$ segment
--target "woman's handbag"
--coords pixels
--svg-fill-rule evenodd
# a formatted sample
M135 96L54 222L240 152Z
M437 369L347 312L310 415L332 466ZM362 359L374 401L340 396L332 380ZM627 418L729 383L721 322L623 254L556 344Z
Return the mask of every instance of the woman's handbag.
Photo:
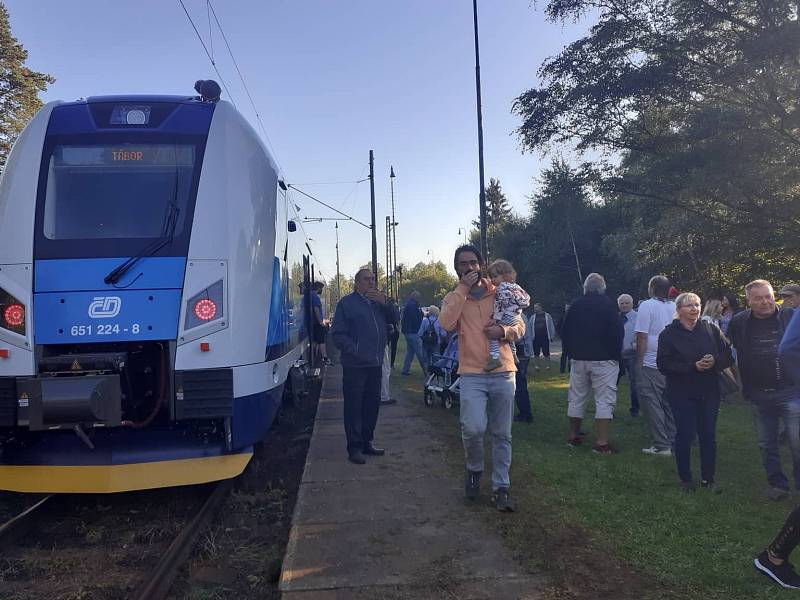
M717 373L720 391L720 397L724 398L741 392L741 387L738 379L731 368L729 367ZM702 322L706 324L706 331L712 342L712 347L717 348L716 340L712 332L711 327L718 327L712 323Z
M720 388L720 394L722 398L732 395L737 394L741 392L741 388L738 380L731 368L727 368L717 374L718 376Z

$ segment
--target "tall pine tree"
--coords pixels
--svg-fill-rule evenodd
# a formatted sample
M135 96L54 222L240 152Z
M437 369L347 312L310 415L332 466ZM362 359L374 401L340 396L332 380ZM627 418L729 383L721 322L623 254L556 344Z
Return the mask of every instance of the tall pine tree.
M501 187L499 180L490 177L490 181L485 191L487 210L487 221L489 226L500 227L511 219L512 213L506 197Z
M9 14L4 5L0 2L0 171L2 171L13 143L22 130L43 104L37 95L55 81L50 75L30 70L25 65L28 56L27 52L11 33Z

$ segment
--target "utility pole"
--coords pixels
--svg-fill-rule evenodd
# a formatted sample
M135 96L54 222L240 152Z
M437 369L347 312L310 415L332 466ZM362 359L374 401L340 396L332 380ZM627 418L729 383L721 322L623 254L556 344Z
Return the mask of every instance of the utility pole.
M377 245L376 227L375 200L374 171L374 151L370 149L369 156L370 183L371 205L371 218L372 240L372 263L373 271L377 286L378 282Z
M392 255L393 259L391 268L392 274L393 295L399 302L399 287L397 284L396 274L397 262L396 237L396 227L398 224L395 217L395 209L393 187L393 181L395 177L392 165L390 167L391 206L392 248Z
M488 263L489 259L489 254L487 232L487 223L485 189L484 172L483 138L482 117L480 71L477 0L473 0L474 22L475 53L476 65L476 86L477 108L478 132L479 169L480 197L480 236L481 252L485 261Z
M341 298L340 274L339 261L339 242L338 227L338 223L335 224L336 242L336 274L337 296L337 305Z
M392 282L390 269L392 264L391 247L391 223L389 215L385 216L385 244L386 276L384 284L384 291L387 296L391 295Z

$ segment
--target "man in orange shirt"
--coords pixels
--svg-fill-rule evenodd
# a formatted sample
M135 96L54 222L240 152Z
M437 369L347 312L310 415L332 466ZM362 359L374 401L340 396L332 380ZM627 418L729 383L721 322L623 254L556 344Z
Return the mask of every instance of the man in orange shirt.
M509 326L495 324L492 315L494 311L495 288L490 279L481 277L482 258L478 249L471 245L462 245L455 251L454 266L460 280L455 290L445 296L439 318L440 325L447 331L457 331L459 337L460 417L466 464L465 495L471 501L479 497L480 479L484 466L483 438L488 426L493 439L492 458L493 465L492 476L493 501L498 510L505 512L514 511L514 505L509 492L509 471L511 460L511 430L514 408L515 380L516 367L510 346L525 334L525 324L521 318L517 324ZM507 342L500 345L500 366L488 374L483 371L489 357L489 339L495 339Z

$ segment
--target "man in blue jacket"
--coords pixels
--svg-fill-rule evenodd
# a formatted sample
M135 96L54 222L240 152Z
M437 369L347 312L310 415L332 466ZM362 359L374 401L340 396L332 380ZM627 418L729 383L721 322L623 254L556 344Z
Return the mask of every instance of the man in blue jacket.
M368 269L361 269L356 274L354 284L355 291L341 299L337 305L332 330L333 341L340 351L343 371L344 421L349 460L356 464L365 464L364 455L381 456L386 450L373 446L373 436L378 417L380 402L382 369L387 341L387 327L393 320L392 310L387 304L386 296L375 287L375 275Z
M422 344L418 333L422 323L423 316L418 302L420 295L418 291L413 291L405 304L402 312L401 329L406 341L406 352L402 371L402 375L409 375L409 373L414 356L416 356L423 371L427 371L424 362Z

